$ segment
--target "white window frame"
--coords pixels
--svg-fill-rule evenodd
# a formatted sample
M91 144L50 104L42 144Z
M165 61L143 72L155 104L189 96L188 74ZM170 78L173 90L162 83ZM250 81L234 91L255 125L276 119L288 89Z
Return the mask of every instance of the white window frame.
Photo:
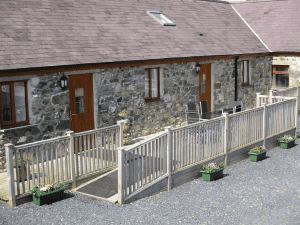
M176 24L174 23L160 12L161 11L146 11L148 15L149 15L153 18L159 23L164 26L171 27L176 27Z

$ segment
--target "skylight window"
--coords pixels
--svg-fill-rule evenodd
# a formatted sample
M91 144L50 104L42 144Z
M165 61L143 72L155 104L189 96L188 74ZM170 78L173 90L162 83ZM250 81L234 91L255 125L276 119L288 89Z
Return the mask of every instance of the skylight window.
M149 15L162 25L165 26L176 27L176 24L174 23L165 16L159 11L147 11L148 16Z

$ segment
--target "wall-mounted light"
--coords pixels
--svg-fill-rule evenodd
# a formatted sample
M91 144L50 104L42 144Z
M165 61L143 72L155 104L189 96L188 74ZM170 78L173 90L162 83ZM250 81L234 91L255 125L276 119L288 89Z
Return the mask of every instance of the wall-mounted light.
M201 68L201 66L198 62L195 67L197 73L199 73Z
M64 90L68 88L68 79L65 75L64 73L63 75L60 79L60 87Z

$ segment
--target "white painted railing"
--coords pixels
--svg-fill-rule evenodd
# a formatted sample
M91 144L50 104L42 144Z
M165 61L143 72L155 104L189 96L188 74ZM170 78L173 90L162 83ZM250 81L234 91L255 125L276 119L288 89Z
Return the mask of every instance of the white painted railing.
M296 127L297 125L297 114L296 105L297 103L296 98L292 98L294 99L287 100L283 102L280 102L272 104L266 106L266 138L284 131L294 126Z
M53 181L58 182L72 181L72 188L76 188L76 180L83 176L103 170L112 168L117 166L117 148L123 145L123 124L125 121L118 121L118 125L76 133L72 131L68 131L66 136L59 137L31 143L17 146L10 144L5 144L6 152L6 158L8 181L9 200L14 207L16 196L27 193L37 184L46 184ZM21 162L21 170L19 173L19 158Z
M117 148L120 147L120 126L118 125L109 127L77 133L73 135L75 146L75 157L76 173L77 177L91 173L96 172L100 170L109 168L117 165L117 159L118 155L117 152Z
M118 165L119 177L118 181L119 197L119 202L123 202L129 198L136 194L142 189L146 188L156 182L164 178L168 175L167 170L167 153L166 149L167 139L167 132L163 132L149 140L147 140L127 151L120 147L119 154L119 161Z
M223 142L223 138L225 119L224 117L220 117L205 122L197 123L177 128L171 130L172 140L171 144L172 152L172 172L177 170L191 165L220 154L224 152Z
M297 97L298 101L299 102L300 100L300 95L299 90L300 92L300 87L298 86L296 87L289 88L277 90L271 90L269 91L269 95L273 97L273 96L278 97L276 96L291 97ZM298 107L300 107L300 106L298 103Z
M266 138L285 132L291 129L297 128L297 98L284 97L284 101L268 105L264 104L256 108L229 115L226 113L221 117L210 120L172 129L168 127L165 132L127 151L119 147L118 182L118 201L121 205L126 200L148 187L167 177L168 179L168 190L171 189L171 180L172 173L186 169L192 166L219 155L225 155L225 165L227 165L228 152L234 150L262 141L264 146L266 145ZM157 142L160 138L163 140L161 145ZM146 163L150 158L150 162Z
M263 107L258 107L260 108L256 108L229 115L229 128L228 147L230 150L238 148L246 144L248 144L262 139L263 131L262 120L263 122Z

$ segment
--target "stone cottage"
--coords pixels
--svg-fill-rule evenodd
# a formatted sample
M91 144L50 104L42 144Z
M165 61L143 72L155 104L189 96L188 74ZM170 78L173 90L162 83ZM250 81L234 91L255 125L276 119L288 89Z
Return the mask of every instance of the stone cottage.
M17 1L2 2L0 20L0 83L1 87L0 106L1 124L0 162L3 167L5 161L3 145L8 142L18 145L63 135L69 130L78 132L116 124L117 120L124 119L118 114L125 109L132 134L136 137L160 131L166 126L177 126L185 124L185 107L188 102L208 101L210 110L220 110L234 100L242 101L244 109L255 107L255 92L267 93L272 83L271 75L273 54L247 25L230 4L195 0L191 1L183 0L141 2L137 0L113 1L103 0L99 2L88 0L84 2L77 0L71 2L66 0L57 2L47 1Z

